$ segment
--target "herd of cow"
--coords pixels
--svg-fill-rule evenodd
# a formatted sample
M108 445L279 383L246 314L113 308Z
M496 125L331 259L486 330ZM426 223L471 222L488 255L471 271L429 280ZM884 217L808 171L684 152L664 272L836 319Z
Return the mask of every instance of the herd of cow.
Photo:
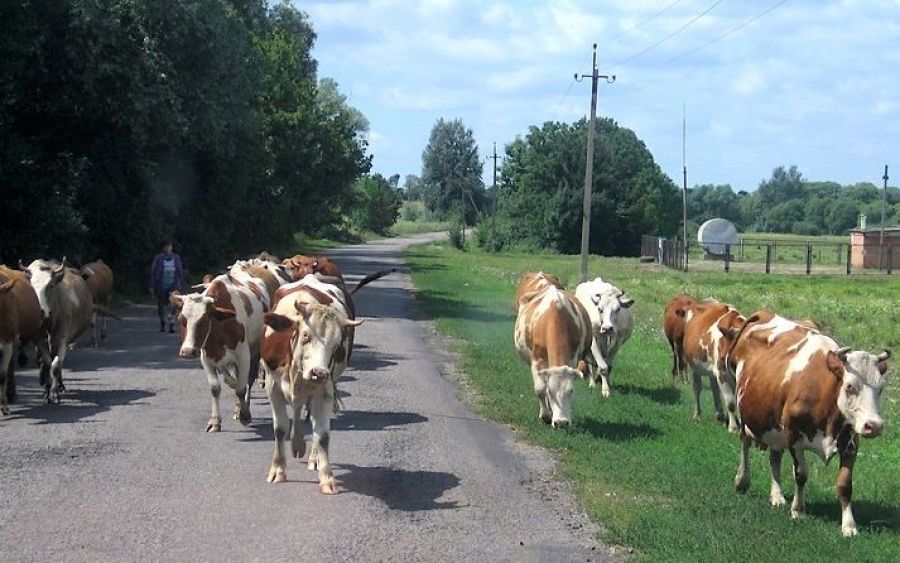
M77 268L67 267L65 258L61 261L37 259L26 267L20 263L18 270L0 264L0 415L9 414L8 401L16 398L15 371L17 360L27 344L34 343L41 364L40 381L44 388L45 398L50 402L58 402L60 393L64 391L62 368L69 347L87 328L91 327L91 343L96 346L107 333L107 316L114 316L108 309L113 290L113 273L101 259Z
M751 442L770 452L772 506L785 505L779 473L784 450L792 455L796 488L790 514L796 518L805 511L804 486L808 475L804 451L814 451L826 462L838 454L840 461L837 490L842 509L841 531L848 537L858 533L851 507L852 471L861 437L880 436L884 424L878 408L891 351L877 355L840 346L811 320L790 320L764 309L746 317L730 305L712 299L696 300L684 294L674 297L665 308L663 327L672 351L672 376L685 378L689 366L693 377L694 418L699 419L702 378L708 376L718 419L741 438L741 457L734 488L746 492L750 482L748 457ZM177 308L182 340L179 356L199 359L208 380L212 403L207 432L221 431L219 401L222 381L235 392L234 419L250 424L249 398L253 382L258 379L266 389L273 415L275 449L267 477L268 482L286 481L285 440L289 435L293 457L302 458L306 449L301 421L308 415L313 431L308 467L318 471L320 492L330 495L336 491L329 460L330 422L338 409L336 382L347 366L353 351L354 329L363 322L357 319L351 296L361 287L391 272L384 270L370 274L349 290L337 265L327 257L296 256L282 261L264 252L253 259L236 261L223 275L208 276L190 293L173 292L170 303ZM531 368L541 420L557 428L569 426L575 379L587 378L591 388L600 383L603 396L609 397L612 361L632 331L632 298L600 278L580 284L572 295L553 274L525 273L517 286L514 343L519 354ZM41 382L47 402L57 403L64 389L62 369L68 348L89 326L95 347L105 335L114 275L101 260L73 269L64 261L35 260L16 269L0 266L0 414L9 414L7 399L14 399L16 358L26 343L34 343L39 353Z
M673 354L672 376L685 378L689 366L693 375L694 418L699 420L702 378L708 376L717 415L741 440L741 458L734 484L737 492L745 492L750 485L749 454L751 443L769 451L771 475L770 504L783 507L785 500L781 487L781 462L785 449L792 455L796 488L791 508L792 519L801 516L805 510L804 489L808 474L804 451L812 450L826 462L837 455L841 461L836 488L842 511L841 530L846 537L856 535L857 529L851 506L852 472L861 437L878 437L885 426L878 407L891 353L889 349L878 355L841 346L810 320L790 320L765 309L746 317L733 307L712 299L697 300L683 294L673 297L664 310L663 328ZM556 427L569 426L574 379L587 376L592 387L598 376L603 379L603 396L609 396L608 378L614 354L631 332L631 298L599 278L579 285L574 294L566 291L556 276L541 272L524 274L516 293L515 345L520 355L531 367L541 420Z

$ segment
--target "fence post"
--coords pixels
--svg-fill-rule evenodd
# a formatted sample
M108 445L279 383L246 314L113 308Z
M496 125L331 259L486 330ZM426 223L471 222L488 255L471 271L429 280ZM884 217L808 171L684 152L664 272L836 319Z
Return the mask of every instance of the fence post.
M837 245L836 254L836 264L840 264L841 259L841 255L842 243L838 243Z
M726 243L725 248L725 271L727 274L730 270L731 249L731 245Z
M772 255L772 247L771 243L767 243L766 248L765 274L769 274L770 272L771 261Z
M892 261L893 246L888 246L887 257L887 273L889 276L892 272L892 265L893 259Z
M851 264L852 248L852 244L848 244L848 246L846 256L846 271L847 275L851 275Z
M807 243L806 254L806 274L809 275L811 271L812 253L812 245L809 243Z
M686 272L688 271L689 259L689 243L686 239L685 241L684 248L684 271Z

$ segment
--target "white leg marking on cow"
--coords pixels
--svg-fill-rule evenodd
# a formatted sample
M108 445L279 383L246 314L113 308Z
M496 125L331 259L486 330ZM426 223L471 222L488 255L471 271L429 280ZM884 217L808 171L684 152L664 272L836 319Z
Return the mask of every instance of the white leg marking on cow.
M538 365L533 362L531 366L533 378L534 389L539 401L539 419L545 423L549 424L552 419L552 414L548 394L547 383L546 378L540 375Z
M327 392L313 399L310 405L313 439L316 455L320 491L324 494L333 494L337 492L334 478L331 469L329 456L330 436L330 424L333 412L333 397Z
M251 421L251 417L247 395L249 374L251 365L251 358L248 349L238 355L236 369L235 387L234 387L236 403L237 418L242 425L249 425Z
M285 463L285 438L290 430L290 420L287 414L287 403L280 385L271 385L267 387L267 392L273 417L273 425L275 437L275 447L271 464L267 476L267 482L282 482L287 479Z
M770 493L770 502L773 507L785 506L786 502L781 485L781 464L783 455L783 451L775 450L770 450L769 455L771 477L772 479Z
M206 430L208 432L219 432L221 429L221 416L219 404L219 399L221 392L221 386L215 366L211 365L207 365L207 362L202 360L202 362L210 389L211 399L211 413Z
M842 509L841 527L842 533L845 537L851 537L856 536L858 532L854 516L852 510L852 504L848 502Z

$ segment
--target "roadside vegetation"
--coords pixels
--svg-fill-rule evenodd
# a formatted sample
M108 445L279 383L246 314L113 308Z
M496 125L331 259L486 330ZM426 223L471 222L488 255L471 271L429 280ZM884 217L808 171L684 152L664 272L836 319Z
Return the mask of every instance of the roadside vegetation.
M767 561L798 557L808 560L894 561L900 559L900 483L895 470L900 464L900 435L891 427L882 438L863 442L854 474L854 509L862 534L849 541L840 535L840 510L834 488L838 466L834 460L827 466L809 453L808 516L800 522L790 521L788 509L768 506L768 456L752 451L752 486L746 495L735 494L732 484L739 456L739 441L715 421L709 390L703 390L703 421L692 421L690 386L672 381L670 351L660 328L664 303L678 292L728 301L747 314L765 306L787 316L813 318L841 343L878 352L885 345L900 353L900 330L896 323L896 305L900 299L900 281L885 277L806 277L677 272L623 258L591 258L590 272L616 284L636 299L634 332L617 359L612 375L613 395L607 399L580 382L575 391L573 428L563 432L539 423L529 369L515 354L512 343L514 315L511 299L522 271L541 270L556 273L570 287L577 285L578 257L535 253L485 254L477 251L461 252L443 244L416 246L407 253L419 301L440 332L452 336L461 355L459 366L479 393L474 408L486 416L515 427L526 438L559 454L561 475L573 481L581 504L603 528L602 540L635 548L639 559L675 561ZM894 366L880 405L889 427L900 418L900 383ZM786 497L794 493L789 461L782 467Z

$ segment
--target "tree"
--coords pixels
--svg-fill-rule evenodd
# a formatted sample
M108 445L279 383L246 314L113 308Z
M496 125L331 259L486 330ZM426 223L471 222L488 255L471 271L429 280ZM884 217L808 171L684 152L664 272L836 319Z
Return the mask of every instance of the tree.
M483 199L484 188L481 179L483 167L472 130L465 127L460 119L446 121L440 117L432 129L428 144L422 154L423 167L421 177L423 196L426 207L443 219L459 214L460 204L466 208L466 223L473 224L476 214L471 203L479 204Z
M377 173L363 176L354 185L356 200L351 216L352 223L361 230L370 230L379 234L387 234L390 228L396 221L399 215L401 200L396 188L391 186L391 180L398 180L400 175L395 175L388 179Z
M403 187L404 193L404 198L409 201L421 200L423 196L421 181L418 175L408 174L405 178Z
M560 252L573 253L579 250L586 145L588 122L583 119L573 124L546 122L542 127L532 126L526 136L518 138L507 146L499 190L498 234L501 246L526 246L552 249ZM597 121L598 134L594 158L596 169L594 175L590 252L610 255L636 255L640 249L640 235L646 233L674 235L680 223L680 194L673 182L661 171L644 144L631 130L620 127L609 118Z

